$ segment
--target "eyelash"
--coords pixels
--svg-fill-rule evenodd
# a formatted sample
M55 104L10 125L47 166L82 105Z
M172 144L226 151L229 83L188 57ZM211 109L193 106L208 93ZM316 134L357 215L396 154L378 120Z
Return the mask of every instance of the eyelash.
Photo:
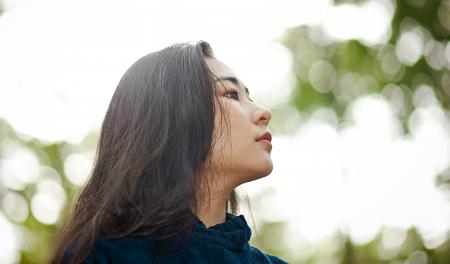
M227 97L235 100L239 100L238 92L236 91L228 91L230 92L226 92L225 95ZM226 95L230 95L228 94L232 94L236 96L235 98L233 97L229 97Z
M239 100L239 93L236 91L232 90L227 92L226 91L225 96L231 99L238 100ZM236 96L235 98L226 96L230 94L232 94ZM251 102L255 102L250 98L247 99Z

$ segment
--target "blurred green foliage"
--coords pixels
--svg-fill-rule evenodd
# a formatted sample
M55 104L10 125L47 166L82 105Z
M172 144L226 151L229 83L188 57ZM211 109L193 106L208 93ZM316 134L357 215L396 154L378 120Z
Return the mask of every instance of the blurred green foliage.
M331 107L341 119L348 105L360 96L372 93L380 93L390 101L394 87L403 94L404 102L397 114L404 126L405 133L409 133L407 123L410 114L414 111L413 97L415 90L422 85L426 85L433 90L442 107L450 110L450 68L439 64L439 56L429 55L443 50L438 47L448 46L450 31L449 24L442 25L442 12L448 12L445 16L450 16L449 2L437 0L417 1L396 0L395 4L396 8L391 27L392 33L387 43L370 46L358 40L353 40L325 43L320 43L322 32L320 27L301 26L287 30L282 42L292 53L294 60L294 69L297 85L288 104L301 112L308 114L318 107ZM439 247L431 249L426 247L419 233L412 226L408 231L405 239L396 252L389 254L383 252L382 243L383 235L382 231L372 241L362 245L355 244L346 233L337 232L331 241L334 246L330 246L330 241L321 244L309 255L296 252L295 245L287 245L280 242L287 236L286 223L262 221L258 231L252 238L253 243L261 249L284 258L291 263L341 263L345 264L360 263L433 263L446 264L450 263L450 238ZM44 142L18 134L5 121L0 119L0 154L5 155L3 147L6 141L12 141L34 153L38 157L40 165L46 165L54 168L61 177L61 184L67 195L67 200L71 201L78 187L68 181L64 171L64 161L69 154L88 149L95 150L97 134L93 132L82 144L74 146L64 142ZM49 250L49 246L57 224L43 224L30 212L24 221L9 220L21 229L24 235L21 241L20 263L42 263L42 258ZM395 56L395 49L401 35L406 30L419 30L427 42L427 53L410 65L398 62ZM9 191L19 194L26 199L30 208L31 200L37 189L36 183L27 184L25 188L16 190L5 188L0 181L0 202ZM448 184L450 176L442 177L437 175L437 184ZM311 70L315 66L319 72L319 79L311 80ZM341 1L334 4L359 3L364 1ZM399 67L389 68L393 63ZM3 10L0 1L0 15ZM425 257L426 262L421 262Z
M294 58L293 69L297 82L297 86L292 95L290 104L302 112L307 114L319 107L331 107L341 119L348 106L358 97L373 93L380 93L389 100L393 100L392 94L396 89L402 95L403 101L398 113L398 117L404 124L405 133L408 133L407 120L415 108L412 98L416 89L422 85L430 87L434 92L441 105L446 109L450 109L450 66L445 64L445 48L450 39L450 25L443 26L438 18L447 22L450 18L450 9L448 1L434 0L423 1L399 0L394 2L396 7L391 26L392 35L387 43L372 45L368 45L358 40L336 41L329 41L322 27L318 26L304 26L288 29L282 40L283 44L290 50ZM397 56L402 47L397 47L402 34L416 34L421 43L406 43L412 45L423 45L423 53L417 60L407 64L402 63ZM339 5L348 2L359 3L365 1L338 1ZM423 2L422 6L415 6L411 3Z
M371 241L365 244L360 245L354 243L348 235L339 231L328 241L323 241L311 254L295 252L286 245L275 241L283 241L282 236L290 235L284 229L285 223L279 223L263 222L259 231L252 238L253 244L269 253L282 257L290 263L314 264L321 263L360 264L377 264L410 263L447 264L450 259L450 240L448 239L443 244L436 248L430 249L426 247L421 236L413 226L406 231L406 236L401 244L393 250L389 249L383 248L383 231L379 232L377 236Z

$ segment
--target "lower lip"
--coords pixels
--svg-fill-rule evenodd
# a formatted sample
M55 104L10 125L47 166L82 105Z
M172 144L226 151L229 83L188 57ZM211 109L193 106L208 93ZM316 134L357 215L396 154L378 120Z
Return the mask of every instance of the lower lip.
M262 140L257 141L265 144L272 145L271 143L272 142L266 139L262 139Z

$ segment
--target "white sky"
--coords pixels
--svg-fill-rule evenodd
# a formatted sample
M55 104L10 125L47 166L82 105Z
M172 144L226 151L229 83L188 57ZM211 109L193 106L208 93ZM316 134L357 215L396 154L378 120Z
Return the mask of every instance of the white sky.
M176 42L203 40L210 42L218 58L233 68L254 94L270 107L282 103L292 88L291 55L285 48L273 41L281 35L285 28L302 24L321 25L331 40L359 39L370 45L385 41L390 34L389 23L392 15L393 7L388 0L371 1L361 6L345 5L333 8L328 0L208 1L18 1L6 1L8 10L0 19L0 113L18 132L48 141L67 140L76 144L92 129L98 129L112 94L123 72L139 57ZM413 137L403 138L398 128L399 123L387 102L377 97L365 97L357 101L348 111L348 117L355 122L340 130L318 118L304 121L296 134L291 137L275 137L273 153L275 168L271 175L258 181L246 184L243 188L251 195L256 195L265 186L272 186L275 191L260 214L263 218L289 220L291 230L300 238L312 242L320 241L337 229L348 232L358 241L367 241L383 225L403 227L418 226L429 239L429 245L437 245L450 222L450 209L444 195L435 188L433 178L439 170L449 166L450 154L449 117L434 103L416 111ZM43 223L53 223L62 205L55 200L65 200L58 184L59 174L51 172L52 177L43 179L39 193L33 199L31 211ZM29 170L19 168L25 158L32 168L39 167L32 155L11 145L16 154L4 162L3 175L8 172L3 184L17 189L32 180L41 179L39 175L29 176ZM65 169L72 182L79 183L84 171L88 170L90 153L73 154L66 162ZM17 234L0 214L0 234L11 234L9 240L0 240L2 245L13 238ZM0 247L0 258L15 256L16 246ZM330 111L321 108L315 117L329 116ZM360 23L353 23L356 16Z

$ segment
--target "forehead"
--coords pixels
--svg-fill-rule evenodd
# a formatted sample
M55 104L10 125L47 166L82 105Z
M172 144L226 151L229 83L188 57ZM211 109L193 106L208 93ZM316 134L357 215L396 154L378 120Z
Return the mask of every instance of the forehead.
M220 61L216 59L212 58L206 58L206 62L208 66L217 79L218 80L225 81L229 81L231 82L238 87L244 90L244 92L248 95L249 95L249 91L247 87L244 85L242 83L236 76L236 75L233 70L232 70L226 65Z
M222 62L214 58L206 58L206 62L211 71L218 77L223 76L228 76L237 78L237 77L233 70L226 65Z

